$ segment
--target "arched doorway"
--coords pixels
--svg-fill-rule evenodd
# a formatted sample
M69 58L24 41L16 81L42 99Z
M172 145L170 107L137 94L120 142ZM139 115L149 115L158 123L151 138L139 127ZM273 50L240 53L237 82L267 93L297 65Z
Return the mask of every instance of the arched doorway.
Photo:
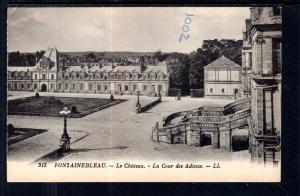
M209 133L205 133L203 136L203 146L213 145L212 144L212 135Z
M46 84L42 84L41 87L41 92L46 92L47 90L47 85Z

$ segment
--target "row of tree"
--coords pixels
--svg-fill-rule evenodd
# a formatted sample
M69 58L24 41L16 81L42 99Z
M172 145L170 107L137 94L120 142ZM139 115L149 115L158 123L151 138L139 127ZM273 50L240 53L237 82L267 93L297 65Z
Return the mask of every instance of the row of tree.
M11 66L24 66L22 67L30 66L34 66L44 54L46 52L42 50L34 53L21 53L18 51L14 52L10 52L8 55L8 65Z

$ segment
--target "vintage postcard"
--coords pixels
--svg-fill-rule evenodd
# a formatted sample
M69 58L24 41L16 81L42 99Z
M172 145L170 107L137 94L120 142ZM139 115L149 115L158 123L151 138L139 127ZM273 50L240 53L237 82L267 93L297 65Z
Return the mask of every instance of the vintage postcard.
M8 7L7 15L7 181L12 182L281 182L281 133L282 39L282 24L281 7Z

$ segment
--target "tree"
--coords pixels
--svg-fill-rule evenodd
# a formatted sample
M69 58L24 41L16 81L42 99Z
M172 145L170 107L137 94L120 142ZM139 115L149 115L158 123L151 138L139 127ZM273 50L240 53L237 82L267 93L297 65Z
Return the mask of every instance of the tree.
M170 87L170 88L174 88L181 89L182 95L190 93L189 92L189 65L190 67L189 57L188 55L180 53L168 53L164 54L164 56L165 59L169 58L172 59L176 59L176 62L170 63L169 66Z
M223 55L238 64L241 65L241 54L242 40L237 40L237 41L230 39L223 39L219 40L215 39L213 40L204 40L202 46L195 51L190 54L190 64L189 77L190 87L193 88L203 88L204 86L204 67L218 58Z
M97 56L92 52L86 55L87 60L88 59L96 59Z
M45 53L45 51L43 50L39 50L41 51L36 51L35 55L36 57L36 61L37 59L36 63L42 58Z
M153 54L153 58L157 58L160 62L164 61L166 59L166 55L163 55L161 51L160 50L158 51Z
M44 54L46 52L42 50L34 53L21 53L18 51L14 52L10 52L8 55L8 65L11 66L34 66ZM36 60L37 58L37 62Z

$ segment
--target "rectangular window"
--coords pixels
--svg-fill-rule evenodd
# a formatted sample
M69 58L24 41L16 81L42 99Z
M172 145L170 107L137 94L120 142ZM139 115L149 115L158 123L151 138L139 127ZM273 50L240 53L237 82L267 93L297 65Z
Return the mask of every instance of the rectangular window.
M53 90L54 88L54 84L50 84L50 89Z
M106 91L108 89L106 84L105 86L104 84L104 90Z
M136 91L136 85L134 83L133 87L133 91Z
M158 85L158 92L161 92L162 90L162 86L160 85Z
M38 79L38 75L36 74L34 74L34 79Z
M224 88L222 88L222 93L224 93Z
M51 74L51 80L54 80L54 74Z
M215 75L216 75L215 71L207 71L207 75L208 79L207 77L208 81L215 81L216 79Z
M68 84L65 84L65 89L68 89Z
M74 91L75 88L75 84L72 84L72 88Z
M80 84L80 90L83 90L83 84Z
M27 89L30 89L30 84L27 84Z
M8 88L10 91L11 87L11 84L9 82L8 84Z
M281 16L281 7L274 7L272 8L273 10L273 16Z
M44 74L42 74L42 79L45 80L46 79L46 75Z
M92 90L92 84L89 84L89 90Z
M264 91L264 119L264 129L269 132L273 130L273 120L272 103L272 91L268 90L269 91ZM267 132L266 134L268 134Z
M146 91L147 89L147 85L144 85L143 90Z
M101 85L98 85L97 88L99 90L101 90Z
M210 88L210 93L214 92L213 91L213 88Z
M281 39L279 38L276 38L272 39L272 51L273 67L273 72L274 74L278 74L281 73L282 66L281 59Z
M34 84L34 89L37 89L37 84Z
M125 91L128 91L128 87L129 86L125 85Z
M227 78L228 74L227 76L227 71L219 71L219 81L228 81L229 79Z

